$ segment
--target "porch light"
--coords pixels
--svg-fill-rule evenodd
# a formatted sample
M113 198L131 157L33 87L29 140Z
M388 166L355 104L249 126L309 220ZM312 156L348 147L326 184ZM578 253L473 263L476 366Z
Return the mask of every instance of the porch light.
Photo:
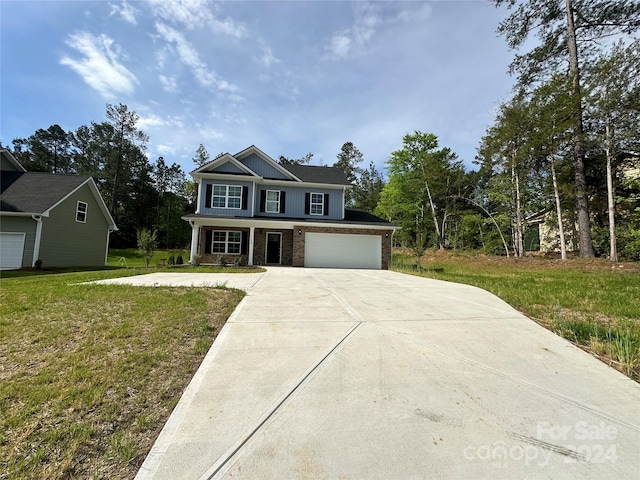
M300 228L298 231L299 236L300 235L302 234L302 230Z

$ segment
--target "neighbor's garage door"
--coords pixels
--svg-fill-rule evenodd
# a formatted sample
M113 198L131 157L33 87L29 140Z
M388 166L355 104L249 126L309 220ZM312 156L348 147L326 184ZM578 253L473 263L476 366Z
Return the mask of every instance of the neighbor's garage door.
M0 269L21 269L25 238L25 233L0 233Z
M380 235L360 235L317 233L305 233L305 267L351 268L381 269L381 258L382 244Z

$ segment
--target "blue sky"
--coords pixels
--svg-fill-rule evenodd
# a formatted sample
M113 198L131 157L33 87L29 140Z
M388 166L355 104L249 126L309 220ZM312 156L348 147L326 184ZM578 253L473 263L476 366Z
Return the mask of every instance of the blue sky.
M222 152L236 153L253 143L275 159L281 154L294 159L312 151L315 164L333 164L343 143L351 140L364 155L365 165L372 161L381 169L392 151L401 148L403 135L416 130L434 133L470 167L479 142L498 103L506 98L514 81L506 72L513 55L494 31L507 12L484 0L419 2L261 1L210 2L206 0L136 1L1 1L0 6L0 139L4 145L56 123L66 130L105 120L105 103L124 103L141 117L139 127L150 136L147 153L152 162L160 155L190 171L193 167L192 158L201 142L212 156Z

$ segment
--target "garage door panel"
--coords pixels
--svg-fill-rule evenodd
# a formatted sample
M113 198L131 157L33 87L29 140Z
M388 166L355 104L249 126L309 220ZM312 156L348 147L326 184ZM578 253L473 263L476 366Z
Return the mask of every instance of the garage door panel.
M25 233L9 233L5 232L0 234L0 269L18 269L22 267L22 260L24 249L25 237Z
M368 235L336 234L308 232L305 236L305 266L310 267L341 268L358 268L381 269L382 241L380 235Z

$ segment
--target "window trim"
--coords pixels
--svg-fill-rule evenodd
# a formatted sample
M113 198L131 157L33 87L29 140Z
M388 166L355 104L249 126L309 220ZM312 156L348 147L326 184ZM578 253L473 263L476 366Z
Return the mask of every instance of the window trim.
M212 188L211 199L211 208L221 208L241 210L243 203L243 189L242 185L213 184ZM220 198L224 199L224 205L215 205L214 198ZM239 195L235 195L231 196L229 193L231 188L239 189ZM216 188L224 188L224 195L216 194ZM238 200L238 206L230 206L230 199Z
M317 192L310 192L309 203L309 214L316 216L324 216L324 210L325 194ZM320 196L321 200L320 202L313 202L314 195ZM314 206L320 206L320 213L314 213Z
M88 210L88 203L83 201L78 200L77 203L76 210L76 214L75 218L76 222L85 224L86 222ZM81 210L81 204L84 205L84 210ZM82 215L83 218L81 219L78 218Z
M242 242L243 238L242 231L236 230L212 230L211 239L210 251L212 254L227 255L242 255ZM214 251L214 244L220 244L224 245L224 252ZM230 241L230 233L235 233L239 235L239 241ZM215 233L224 233L224 240L215 240ZM229 252L229 245L238 245L238 252Z
M265 201L265 213L280 213L281 191L279 190L266 190ZM269 193L273 193L277 194L277 200L269 200ZM275 210L269 210L269 205L275 205Z

